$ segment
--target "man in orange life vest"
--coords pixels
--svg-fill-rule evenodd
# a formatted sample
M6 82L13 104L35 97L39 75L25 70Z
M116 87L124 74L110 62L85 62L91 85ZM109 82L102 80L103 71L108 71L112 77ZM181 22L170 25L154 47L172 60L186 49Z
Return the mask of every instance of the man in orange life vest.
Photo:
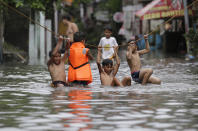
M69 64L70 64L68 72L68 82L69 82L73 85L87 85L92 82L92 75L90 66L89 61L93 59L93 57L90 52L88 48L85 48L85 34L82 32L76 32L74 35L74 41L70 47L69 52Z

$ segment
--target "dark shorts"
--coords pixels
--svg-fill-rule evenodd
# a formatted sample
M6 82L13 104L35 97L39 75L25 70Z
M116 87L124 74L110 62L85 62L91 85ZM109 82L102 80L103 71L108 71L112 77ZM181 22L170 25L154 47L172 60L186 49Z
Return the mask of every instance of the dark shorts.
M69 84L74 85L80 85L84 86L88 85L88 81L76 81L76 80L72 82Z
M139 83L143 82L139 79L139 75L140 71L136 71L132 73L131 72L131 76L133 80L134 81Z
M54 81L53 84L56 88L58 84L63 84L61 85L67 86L67 84L65 82L61 81Z

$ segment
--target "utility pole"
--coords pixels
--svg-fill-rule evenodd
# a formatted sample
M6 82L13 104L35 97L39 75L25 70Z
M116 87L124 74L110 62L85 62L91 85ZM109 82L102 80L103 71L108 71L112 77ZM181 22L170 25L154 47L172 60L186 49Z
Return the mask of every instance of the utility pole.
M184 12L185 26L185 32L187 33L189 30L189 20L188 11L187 4L187 0L183 0L184 8Z
M55 2L53 2L54 14L54 22L55 34L58 34L58 12L57 7Z

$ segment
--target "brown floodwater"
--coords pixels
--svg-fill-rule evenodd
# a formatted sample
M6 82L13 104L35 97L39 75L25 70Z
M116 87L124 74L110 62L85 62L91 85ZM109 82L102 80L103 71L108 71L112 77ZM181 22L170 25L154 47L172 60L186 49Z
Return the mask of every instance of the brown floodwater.
M19 64L7 63L0 66L0 131L32 131L36 130L43 131L45 130L50 131L83 131L87 130L92 131L99 131L97 130L108 131L110 130L119 131L198 131L198 61L185 61L183 57L170 55L166 56L159 52L155 52L141 58L143 67L153 68L154 72L153 75L159 77L162 81L161 85L148 84L145 86L132 82L131 87L105 87L100 85L100 80L97 67L95 61L91 62L93 81L89 88L75 87L54 88L50 87L50 76L46 66L34 66ZM125 57L125 51L120 51L119 55L122 59L121 65L117 76L120 80L124 76L130 76L130 72Z

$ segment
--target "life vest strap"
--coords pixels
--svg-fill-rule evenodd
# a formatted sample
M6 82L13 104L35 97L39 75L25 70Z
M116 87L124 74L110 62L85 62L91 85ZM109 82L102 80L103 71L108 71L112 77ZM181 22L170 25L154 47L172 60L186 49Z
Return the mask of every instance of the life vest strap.
M75 67L74 68L70 62L70 64L73 69L77 69L89 63L90 62L87 62L79 66Z

